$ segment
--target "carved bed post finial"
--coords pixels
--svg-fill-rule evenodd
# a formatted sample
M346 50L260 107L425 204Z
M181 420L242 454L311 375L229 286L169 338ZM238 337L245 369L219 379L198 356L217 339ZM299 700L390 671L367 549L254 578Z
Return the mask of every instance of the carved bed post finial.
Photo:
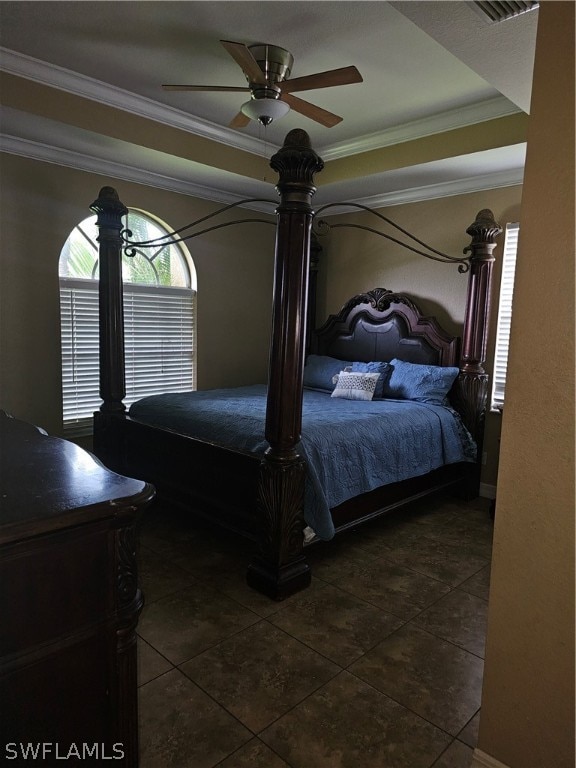
M323 169L323 162L312 149L306 132L298 129L289 132L281 149L271 158L270 166L280 174L277 188L280 198L277 214L273 310L265 436L269 446L261 464L258 501L263 525L261 551L250 565L247 578L250 585L276 599L280 599L310 584L310 570L303 556L303 520L305 464L295 449L300 439L302 412L302 386L305 345L307 299L310 259L311 226L314 213L310 204L315 190L313 174Z
M492 271L494 259L493 252L496 245L496 238L503 230L495 220L492 211L485 209L478 213L475 220L466 231L472 238L470 245L464 249L465 253L470 251L470 271L463 334L460 370L456 388L456 394L465 423L477 443L478 449L478 458L471 492L477 495L480 478L484 425L488 394L488 377L484 368L489 320Z
M495 220L492 211L485 209L478 213L476 219L466 231L473 239L464 252L471 251L470 262L471 271L469 280L463 339L462 371L484 373L483 365L485 361L490 302L492 267L494 260L493 251L496 246L496 237L503 231Z
M99 251L99 325L100 347L100 395L103 401L99 411L106 413L126 411L122 401L125 395L124 326L121 245L122 217L129 212L120 200L115 189L107 186L101 189L99 196L89 209L97 215Z

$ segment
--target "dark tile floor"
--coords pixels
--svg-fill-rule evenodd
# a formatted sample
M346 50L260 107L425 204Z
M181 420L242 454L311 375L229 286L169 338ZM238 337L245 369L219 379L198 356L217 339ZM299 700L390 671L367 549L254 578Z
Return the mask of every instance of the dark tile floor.
M429 501L307 549L314 574L311 588L281 603L273 602L246 587L244 575L250 546L206 530L179 512L153 507L143 521L140 540L140 575L146 602L138 628L141 768L469 768L478 728L489 581L492 527L486 499L468 503L443 499Z

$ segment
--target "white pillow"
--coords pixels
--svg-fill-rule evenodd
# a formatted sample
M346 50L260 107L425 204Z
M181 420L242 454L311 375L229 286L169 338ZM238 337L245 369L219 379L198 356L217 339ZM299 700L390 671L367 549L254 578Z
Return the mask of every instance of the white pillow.
M378 373L363 373L341 372L338 376L335 388L330 397L356 400L372 400L380 374Z
M337 384L338 376L341 374L337 373L332 378L332 384L334 388ZM347 366L340 371L340 373L347 372L351 372L352 368L352 366Z

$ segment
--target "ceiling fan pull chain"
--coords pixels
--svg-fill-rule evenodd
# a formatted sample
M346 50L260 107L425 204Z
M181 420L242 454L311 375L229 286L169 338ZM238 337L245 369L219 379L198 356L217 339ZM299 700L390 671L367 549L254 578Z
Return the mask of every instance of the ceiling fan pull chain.
M263 143L263 155L265 159L269 160L269 151L267 131L267 125L259 122L259 138ZM268 181L267 176L267 170L265 169L263 176L263 181L266 182Z

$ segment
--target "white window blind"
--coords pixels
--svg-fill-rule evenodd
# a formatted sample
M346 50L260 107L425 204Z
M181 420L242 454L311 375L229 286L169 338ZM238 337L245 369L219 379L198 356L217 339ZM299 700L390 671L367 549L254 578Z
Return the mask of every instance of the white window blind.
M125 402L127 406L141 397L162 392L191 390L195 388L193 359L194 355L194 308L195 292L189 288L183 288L124 284L124 301L126 392ZM98 290L98 281L60 278L64 429L66 433L81 432L91 425L93 413L100 407L99 383Z
M512 310L515 271L519 229L519 223L509 223L506 227L498 310L497 330L492 388L492 399L491 406L492 410L501 409L504 403L507 368Z
M63 402L63 413L64 431L73 432L89 425L93 413L100 406L99 386L98 285L96 281L82 280L73 281L61 279L60 284L62 368Z
M192 304L192 292L188 289L157 287L152 290L148 287L126 286L124 293L125 355L127 403L131 403L140 398L150 394L190 390L194 388L192 359L194 334Z

